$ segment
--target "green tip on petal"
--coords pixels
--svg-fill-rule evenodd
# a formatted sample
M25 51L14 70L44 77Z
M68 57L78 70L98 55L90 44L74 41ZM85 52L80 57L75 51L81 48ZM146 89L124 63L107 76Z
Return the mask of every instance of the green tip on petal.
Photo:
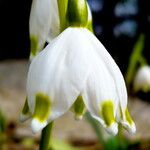
M31 35L30 38L30 57L31 59L36 56L38 49L38 38L35 36Z
M85 112L85 104L84 104L82 96L78 96L78 97L74 104L73 103L73 107L75 114L75 119L78 120L82 120L83 116Z
M88 20L88 12L87 7L86 0L68 0L67 16L69 26L84 27L86 27Z
M128 108L126 108L125 113L126 119L129 124L132 125L133 121L128 110Z
M118 131L118 124L115 122L110 125L111 126L106 127L106 131L110 134L114 136L117 135Z
M51 101L49 97L49 96L46 95L42 93L38 93L36 96L35 103L35 107L33 117L35 119L42 123L43 122L45 122L48 118L50 114L51 106Z
M132 119L128 110L128 109L127 107L124 113L124 115L123 113L125 119L122 121L121 122L122 125L129 133L134 134L136 132L136 128L135 124Z
M112 101L110 100L106 100L100 104L100 113L105 122L106 126L106 131L112 135L116 135L118 132L118 124L116 122L114 115L114 105Z
M101 109L100 113L102 116L107 126L111 126L111 123L112 125L115 121L114 112L114 105L112 101L111 100L107 100L105 101L100 104L100 109L101 107L100 111Z
M22 112L22 114L28 114L29 112L29 108L27 100L27 98L26 98L24 106Z
M23 122L30 118L31 117L31 113L30 113L28 104L27 99L26 97L26 100L21 114L19 119L22 123Z

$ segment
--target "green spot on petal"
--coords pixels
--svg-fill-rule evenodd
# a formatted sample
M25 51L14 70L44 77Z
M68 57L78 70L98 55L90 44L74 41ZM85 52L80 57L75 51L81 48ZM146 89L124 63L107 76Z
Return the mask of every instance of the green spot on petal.
M101 114L107 126L109 126L113 123L115 122L114 113L114 105L112 101L110 100L106 100L108 101L105 101L100 104L101 111L100 115Z
M30 36L30 46L31 44L30 49L31 52L30 52L32 56L36 56L38 47L38 38L34 36Z
M128 123L131 125L133 124L133 121L128 110L128 108L126 108L125 112L125 116Z
M29 108L27 100L27 97L23 108L22 113L24 115L30 114Z
M81 118L81 116L83 116L85 112L85 104L84 104L82 96L78 96L78 97L73 106L75 114L76 114L76 118Z
M42 93L38 93L36 96L35 103L35 108L33 116L33 118L35 118L41 122L43 122L48 119L48 117L50 113L51 105L51 101L49 97L49 96L46 95Z

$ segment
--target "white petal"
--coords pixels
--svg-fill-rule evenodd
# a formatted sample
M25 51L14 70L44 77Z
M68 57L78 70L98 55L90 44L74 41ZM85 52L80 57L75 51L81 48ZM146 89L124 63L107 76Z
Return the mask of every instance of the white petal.
M52 109L49 117L49 121L51 121L68 111L80 93L84 85L89 73L90 69L90 54L88 53L87 44L79 30L81 29L76 29L68 28L47 46L32 62L30 66L28 75L27 84L28 101L30 110L33 114L35 105L35 95L39 92L46 94L50 97Z
M31 6L30 21L30 36L36 38L38 43L37 50L35 51L41 51L48 37L48 33L50 33L49 36L50 37L52 38L56 36L59 32L59 18L57 4L57 0L33 0L32 7Z
M86 83L84 94L83 94L85 99L88 99L84 101L89 110L95 114L95 115L99 116L99 104L104 101L107 100L112 100L115 104L115 101L117 105L117 98L115 89L115 85L113 80L111 76L109 74L106 68L103 63L99 60L100 63L92 63L94 64L87 81L87 85Z
M113 79L115 83L115 86L119 100L120 106L121 109L118 109L117 115L117 119L129 132L129 130L133 132L136 130L134 122L133 122L129 113L129 111L127 114L127 92L125 82L122 74L119 68L113 59L102 44L100 42L92 33L87 30L85 33L86 37L88 37L90 42L94 45L94 49L97 54L102 61L103 61L109 72L109 73ZM128 124L128 126L124 126L126 125L124 123Z
M36 133L40 131L45 127L46 127L47 123L47 121L43 122L41 122L35 119L33 119L31 123L31 128L34 134L35 133Z
M95 46L94 50L96 51L97 55L99 55L100 59L102 59L102 60L105 64L115 83L116 88L118 95L122 111L126 111L125 110L127 106L127 92L125 82L122 74L119 68L111 56L107 51L103 45L101 43L94 35L89 32L86 32L86 35L94 46Z
M85 104L87 108L91 113L93 117L99 121L103 126L107 128L107 132L108 131L113 134L116 134L118 130L117 129L118 125L117 125L114 120L114 123L110 125L112 126L107 126L103 117L101 113L100 115L101 108L101 104L106 101L111 101L114 107L114 111L112 114L115 119L118 103L118 102L115 85L113 78L110 75L104 63L97 56L93 54L93 57L91 54L91 59L90 61L92 65L93 63L92 69L89 76L86 84L84 88L83 95L83 99ZM90 50L93 51L93 49Z

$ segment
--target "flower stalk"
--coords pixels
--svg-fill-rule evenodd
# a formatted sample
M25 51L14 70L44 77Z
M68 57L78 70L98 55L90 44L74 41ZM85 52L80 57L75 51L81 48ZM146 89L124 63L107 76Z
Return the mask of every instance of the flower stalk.
M67 16L68 26L81 27L85 27L87 25L88 21L88 15L87 4L85 0L69 0L68 3Z
M67 26L66 21L66 14L68 2L68 0L57 0L59 13L60 27L60 32L62 32L66 27Z
M49 123L42 131L42 132L40 144L39 150L45 150L52 149L51 143L51 139L53 124L53 122Z

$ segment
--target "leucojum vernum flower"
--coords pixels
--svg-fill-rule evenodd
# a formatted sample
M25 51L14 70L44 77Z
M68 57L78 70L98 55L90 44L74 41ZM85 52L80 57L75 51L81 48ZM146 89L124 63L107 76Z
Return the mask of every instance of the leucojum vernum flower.
M91 116L98 120L103 127L110 133L114 135L118 133L118 123L127 129L130 133L134 133L136 129L134 122L132 120L127 107L127 92L124 79L122 73L113 59L102 44L89 29L88 27L90 11L85 0L68 0L66 12L66 26L63 31L59 33L61 24L55 26L55 20L59 24L59 20L58 9L55 9L57 4L57 0L39 0L33 1L31 13L30 23L32 23L41 15L39 22L42 27L37 27L34 32L35 38L39 38L39 48L48 38L48 34L54 36L55 38L51 38L48 45L38 54L33 59L30 65L27 80L27 99L21 116L21 120L25 120L28 118L32 118L31 127L34 133L42 130L47 125L70 110L73 110L76 118L81 119L86 110L90 112ZM41 11L38 11L37 6L41 7ZM54 8L51 3L56 3ZM47 13L46 9L52 10ZM53 30L56 34L52 34Z

